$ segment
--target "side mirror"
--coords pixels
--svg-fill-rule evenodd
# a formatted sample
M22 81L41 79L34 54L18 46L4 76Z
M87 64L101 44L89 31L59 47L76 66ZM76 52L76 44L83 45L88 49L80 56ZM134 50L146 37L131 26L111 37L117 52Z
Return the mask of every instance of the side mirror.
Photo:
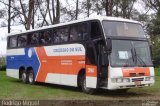
M111 52L112 50L112 42L110 38L108 38L106 39L107 45L107 51Z

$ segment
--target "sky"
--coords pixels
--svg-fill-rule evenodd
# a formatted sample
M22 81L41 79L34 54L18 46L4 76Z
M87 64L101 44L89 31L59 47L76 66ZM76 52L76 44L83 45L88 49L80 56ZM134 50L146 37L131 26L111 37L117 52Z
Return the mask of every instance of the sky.
M8 34L8 28L6 27L0 27L0 58L2 55L6 55L6 50L7 44L6 40L2 40L2 39L6 39L6 38ZM25 29L23 25L19 25L17 26L12 26L11 29L12 32L20 32L20 30L23 31L21 30L25 31Z
M3 53L3 56L6 52L6 41L5 41L1 39L0 40L0 57ZM6 38L4 37L7 36L7 32L5 31L7 31L7 27L2 27L4 28L0 28L0 35L2 38Z
M2 40L2 38L6 38L7 34L8 35L7 31L7 27L1 27L2 22L4 22L4 19L0 19L0 58L1 56L1 55L5 55L6 53L6 48L7 44L6 40ZM146 10L144 10L144 5L142 1L141 0L137 0L139 1L134 5L135 9L136 7L138 11L142 13L145 13ZM11 32L18 32L26 30L25 29L23 25L20 25L16 26L12 26L11 28ZM68 3L72 5L71 6L70 8L73 8L74 7L74 3L68 0ZM80 18L85 17L87 16L80 15ZM0 3L0 10L3 6L2 3L1 5ZM155 11L150 11L149 14L154 12ZM96 12L95 14L90 15L92 16L95 16ZM62 4L65 5L65 3ZM66 5L68 5L67 3Z

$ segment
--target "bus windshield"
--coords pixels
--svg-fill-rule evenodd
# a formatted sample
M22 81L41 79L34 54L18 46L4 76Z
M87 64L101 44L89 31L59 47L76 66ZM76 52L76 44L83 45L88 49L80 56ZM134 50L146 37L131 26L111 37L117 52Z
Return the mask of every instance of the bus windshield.
M126 22L110 21L103 21L103 25L106 37L107 36L118 36L131 37L135 37L144 38L145 36L145 34L141 25L139 24Z
M111 64L112 66L121 67L126 67L141 66L143 67L152 66L152 63L151 58L149 45L147 41L135 41L119 40L112 40L112 51L110 57Z

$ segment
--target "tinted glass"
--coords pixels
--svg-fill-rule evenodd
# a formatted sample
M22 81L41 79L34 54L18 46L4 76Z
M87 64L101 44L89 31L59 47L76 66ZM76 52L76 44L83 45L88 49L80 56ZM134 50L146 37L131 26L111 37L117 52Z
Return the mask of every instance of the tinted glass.
M98 22L91 22L91 38L95 38L101 36L102 34L101 35L101 30L99 25Z
M27 46L27 35L22 35L18 37L18 47L23 47Z
M78 34L81 40L87 40L88 38L88 24L86 23L82 23L78 25Z
M78 27L79 26L75 25L71 27L70 32L70 41L74 41L81 40L81 38L79 34Z
M130 41L126 41L124 42L126 43L122 43L125 41L116 40L115 40L113 41L112 42L112 47L111 60L111 64L114 66L132 66L134 65L132 57L132 53L131 52L132 46Z
M117 36L132 37L137 37L144 38L145 36L145 34L141 25L139 24L132 23L122 22L107 21L103 21L103 25L106 36Z
M73 41L84 40L88 39L88 25L85 23L80 23L76 25L74 25L72 26L70 32L70 41Z
M52 31L50 30L45 30L47 31L43 31L40 35L40 44L45 44L43 45L47 44L51 44L52 42L52 38L51 37Z
M54 41L55 43L64 42L68 41L69 37L69 28L67 27L63 27L65 28L60 28L55 30L54 33Z
M10 48L17 47L17 37L10 37L9 40L9 46Z
M110 57L111 61L111 65L114 66L124 67L137 66L152 66L151 56L150 55L150 51L149 47L148 42L142 41L133 41L117 40L113 40L112 43L112 51Z
M137 60L137 64L140 65L146 64L147 65L152 65L151 57L150 50L148 42L143 42L143 43L139 41L135 41L137 42L133 42L135 50L136 50Z
M29 35L29 44L31 45L35 45L39 44L39 33L37 32L32 33L31 36L29 33L28 37Z

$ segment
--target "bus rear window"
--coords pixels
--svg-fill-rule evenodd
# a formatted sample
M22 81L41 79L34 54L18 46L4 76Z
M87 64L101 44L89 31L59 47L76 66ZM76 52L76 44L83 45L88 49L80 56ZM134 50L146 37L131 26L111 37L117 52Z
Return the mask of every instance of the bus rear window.
M103 25L106 36L116 36L131 37L135 37L144 38L145 36L145 34L141 25L139 24L125 22L121 22L107 21L103 21Z

